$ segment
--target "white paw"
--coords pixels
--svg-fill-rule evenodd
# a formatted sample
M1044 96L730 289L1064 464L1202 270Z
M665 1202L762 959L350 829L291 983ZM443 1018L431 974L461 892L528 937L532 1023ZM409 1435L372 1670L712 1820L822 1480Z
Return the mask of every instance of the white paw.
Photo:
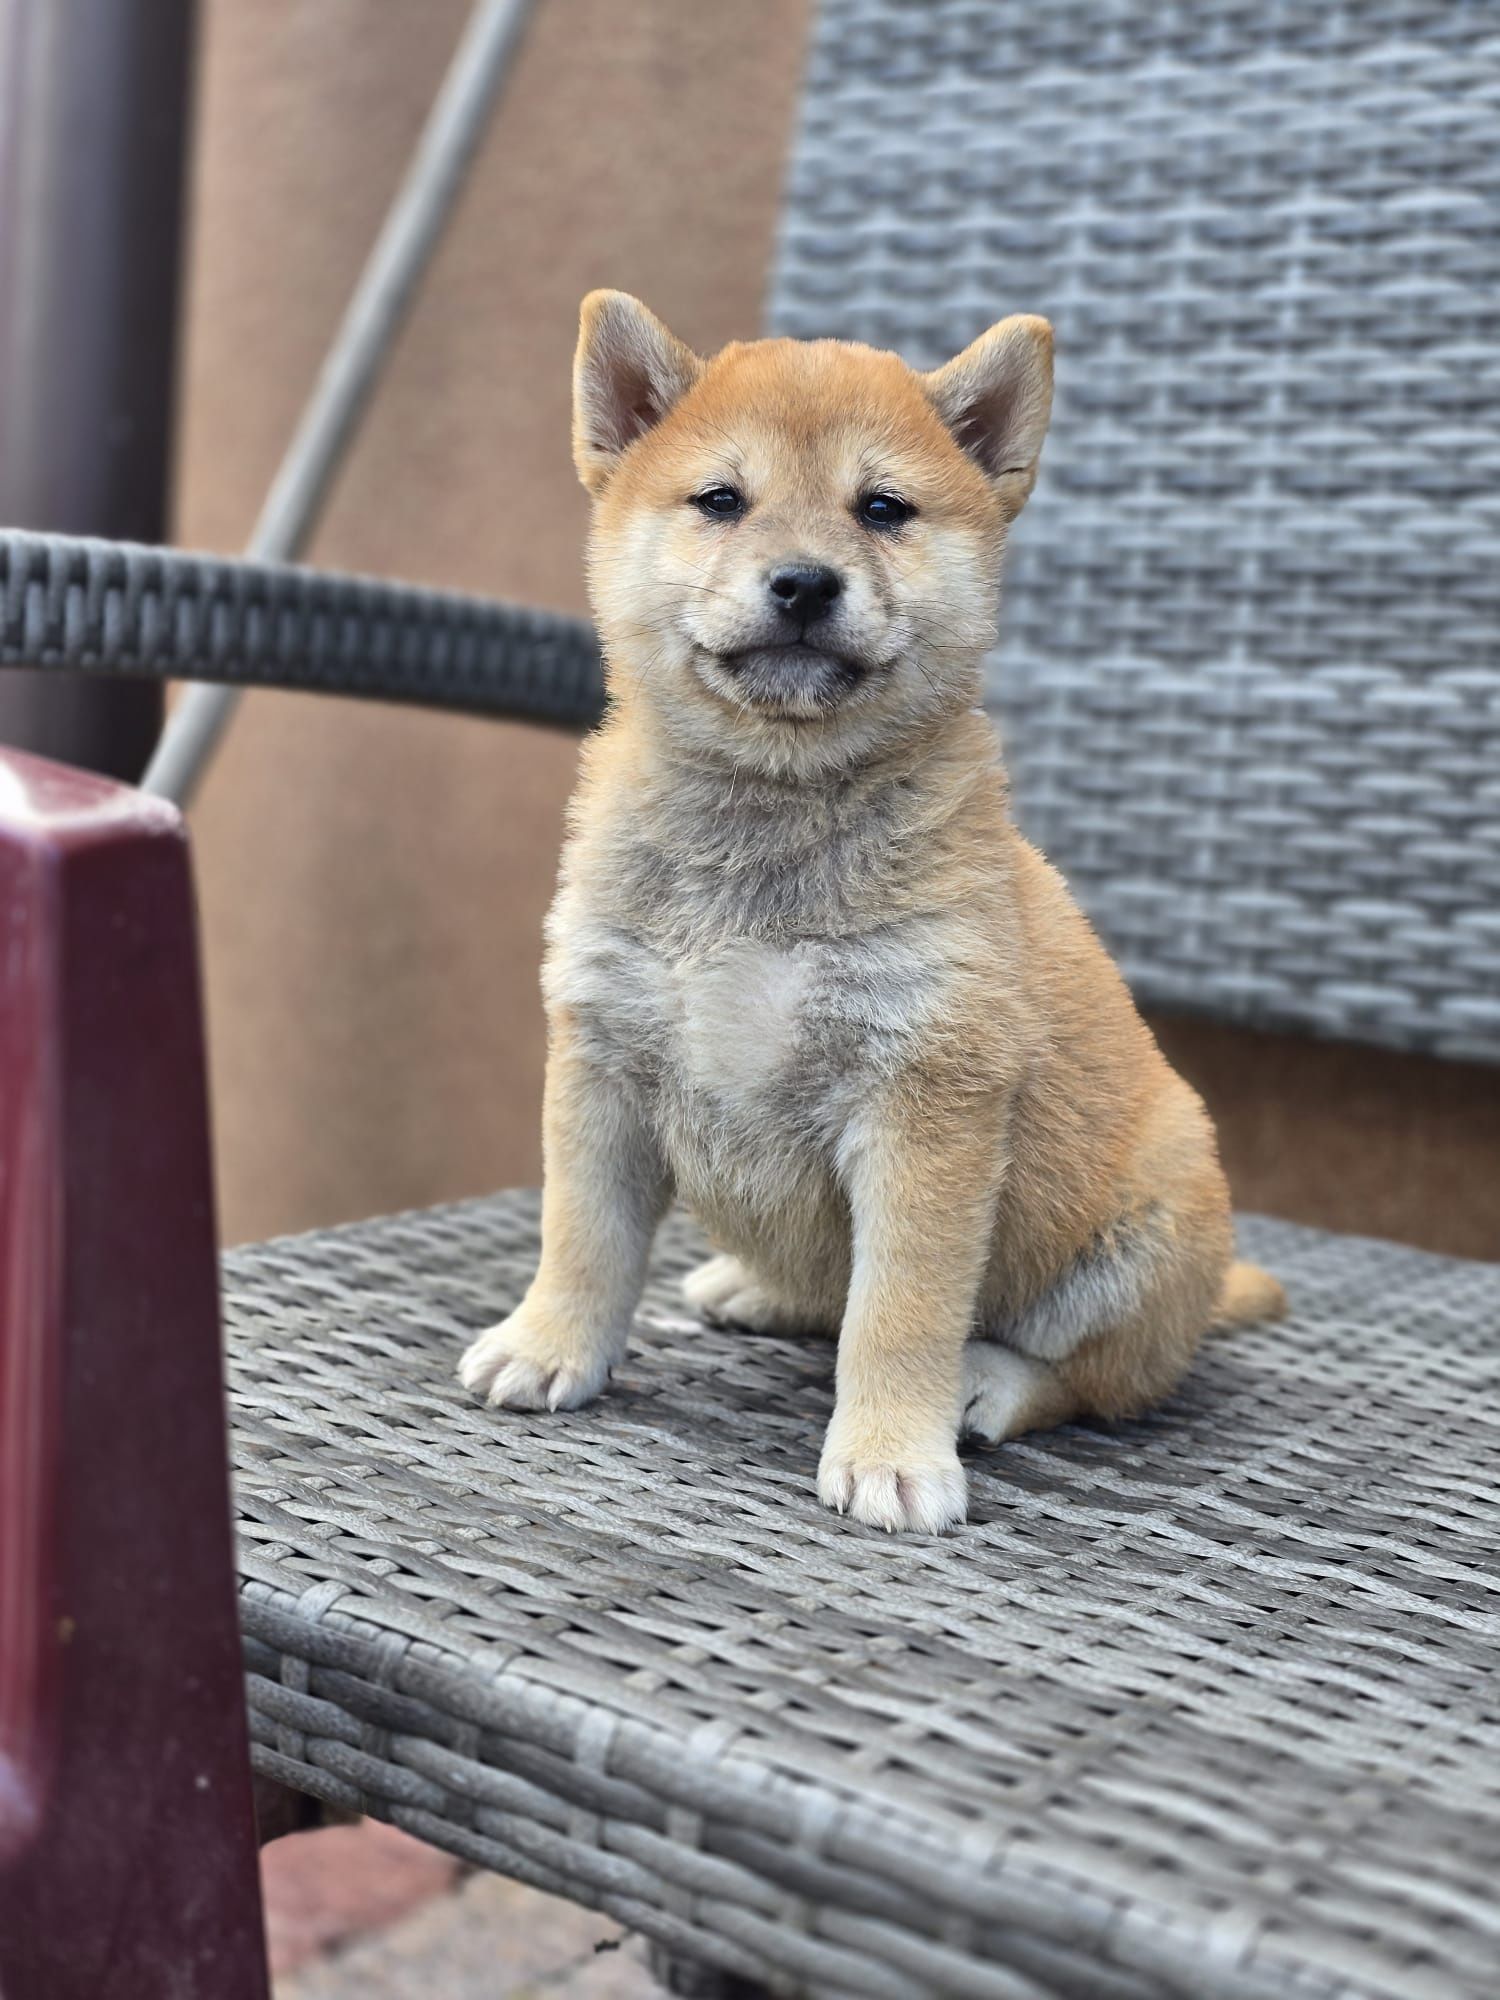
M1053 1385L1053 1371L1045 1364L997 1343L971 1340L965 1348L963 1362L961 1434L996 1444L1033 1429L1046 1408L1049 1387Z
M481 1395L496 1407L536 1411L574 1409L594 1399L604 1387L619 1348L549 1331L524 1304L506 1320L480 1334L464 1354L457 1373L464 1388Z
M937 1534L962 1524L966 1517L966 1477L955 1451L901 1454L897 1463L882 1463L849 1454L830 1443L824 1451L818 1474L818 1495L823 1504L870 1526L890 1531Z
M716 1313L723 1304L749 1284L749 1275L739 1259L727 1253L713 1256L693 1269L682 1279L681 1290L684 1301L691 1309L707 1316Z
M685 1303L713 1326L736 1327L767 1334L795 1334L821 1330L817 1315L787 1305L761 1284L743 1262L729 1253L713 1257L688 1274L681 1283Z

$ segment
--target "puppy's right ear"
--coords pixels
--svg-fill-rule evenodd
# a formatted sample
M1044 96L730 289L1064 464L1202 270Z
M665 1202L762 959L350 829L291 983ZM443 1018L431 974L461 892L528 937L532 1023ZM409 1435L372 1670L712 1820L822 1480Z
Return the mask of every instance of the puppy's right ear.
M573 454L580 480L591 493L600 490L630 445L652 428L697 380L705 364L636 298L618 291L598 290L584 298L574 368Z

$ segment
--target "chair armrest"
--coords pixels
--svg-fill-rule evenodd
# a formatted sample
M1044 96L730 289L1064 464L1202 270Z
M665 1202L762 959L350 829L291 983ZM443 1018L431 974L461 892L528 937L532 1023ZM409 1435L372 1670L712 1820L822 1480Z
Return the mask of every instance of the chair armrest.
M105 780L0 750L0 1988L9 2000L63 2000L185 1992L263 2000L264 1982L228 1501L215 1234L191 880L182 822L173 808Z
M462 595L332 574L292 565L254 563L120 543L0 530L0 665L79 670L109 675L182 679L352 695L583 728L598 720L604 697L597 641L587 621Z

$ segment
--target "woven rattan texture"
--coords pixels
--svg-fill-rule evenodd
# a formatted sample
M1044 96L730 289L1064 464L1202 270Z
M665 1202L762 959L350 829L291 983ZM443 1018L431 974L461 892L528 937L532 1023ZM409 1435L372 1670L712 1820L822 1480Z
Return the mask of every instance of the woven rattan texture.
M1170 1408L1112 1432L1081 1426L971 1456L972 1521L953 1537L890 1539L822 1512L811 1491L833 1360L826 1343L707 1331L681 1317L673 1280L693 1248L683 1224L668 1228L630 1356L594 1409L546 1418L493 1413L468 1401L452 1378L466 1336L517 1300L536 1258L536 1200L518 1195L235 1252L226 1272L245 1629L257 1764L299 1787L388 1818L473 1860L601 1907L692 1955L817 1993L986 2000L1493 2000L1500 1957L1500 1729L1494 1693L1500 1620L1500 1270L1264 1222L1246 1222L1243 1240L1290 1283L1294 1318L1212 1343Z
M773 291L772 323L781 332L866 338L929 366L1015 308L1046 312L1058 328L1059 396L1037 495L1014 537L995 687L1024 825L1066 870L1144 997L1239 1017L1496 1059L1500 1044L1500 353L1494 334L1500 258L1500 17L1489 0L1276 0L1212 6L1142 0L822 0Z
M603 702L598 650L591 627L579 620L458 595L329 574L293 566L244 563L118 543L0 530L0 665L77 668L123 675L184 678L370 697L577 725L594 722Z

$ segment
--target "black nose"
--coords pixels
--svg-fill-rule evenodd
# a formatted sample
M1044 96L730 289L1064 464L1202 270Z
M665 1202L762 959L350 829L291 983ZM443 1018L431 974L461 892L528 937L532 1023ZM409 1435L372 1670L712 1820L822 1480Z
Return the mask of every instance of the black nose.
M767 577L768 588L780 611L802 628L826 616L842 591L842 581L838 573L830 567L812 564L785 564L773 569Z

